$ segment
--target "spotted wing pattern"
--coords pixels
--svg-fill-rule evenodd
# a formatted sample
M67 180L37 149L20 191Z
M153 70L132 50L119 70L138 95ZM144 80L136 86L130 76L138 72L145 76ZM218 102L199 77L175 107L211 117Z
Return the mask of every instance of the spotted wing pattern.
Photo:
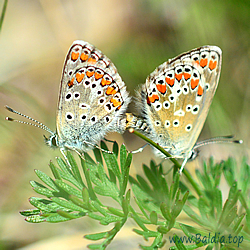
M59 146L71 149L75 149L79 152L85 152L105 136L106 133L112 131L123 132L125 128L125 121L124 114L130 100L124 83L119 75L115 66L102 52L89 43L82 41L75 41L70 48L65 61L60 88L57 117L57 129Z
M175 157L185 158L190 156L192 150L198 138L206 118L214 95L217 87L221 68L221 59L222 53L219 47L213 46L203 46L183 54L162 64L153 72L148 77L138 92L136 104L138 111L138 116L131 116L127 119L128 127L134 127L163 147L171 154Z

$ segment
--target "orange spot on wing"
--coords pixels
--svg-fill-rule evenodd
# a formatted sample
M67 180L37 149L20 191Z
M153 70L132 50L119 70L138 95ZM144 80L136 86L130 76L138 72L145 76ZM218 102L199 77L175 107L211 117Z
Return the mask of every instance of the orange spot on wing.
M71 57L72 60L75 61L77 60L79 56L79 52L75 53L76 52L72 52Z
M106 91L106 94L109 95L113 95L117 93L117 92L114 88L109 86Z
M120 103L122 102L117 101L117 100L113 98L109 101L114 104L112 105L115 107L116 107L122 104Z
M83 79L85 74L84 73L80 74L82 73L77 73L76 75L76 79L79 84Z
M95 59L91 57L88 59L88 63L91 64L95 64L97 62L96 59Z
M88 59L88 55L84 53L82 53L80 57L80 58L82 61L86 61Z
M192 90L196 88L197 87L199 83L199 79L193 80L195 79L191 79L191 88Z
M87 71L86 74L88 77L92 77L94 75L94 71Z
M165 85L161 84L157 84L156 86L159 92L163 94L165 94L166 90L166 85L164 84Z
M101 83L102 86L109 85L111 84L111 81L105 80L103 77Z
M148 101L151 103L153 103L157 100L159 100L159 96L157 95L153 95L150 97L148 97Z
M184 77L186 81L187 80L191 77L191 74L188 73L184 73Z
M212 61L212 59L209 63L209 67L211 71L212 70L215 69L217 65L217 61Z
M198 90L197 92L198 96L202 96L203 92L203 88L199 85Z
M201 59L200 61L200 65L203 69L206 65L207 66L208 61L207 57L206 59Z
M179 73L181 74L175 74L175 78L179 81L180 81L183 75L183 73Z
M172 87L174 84L174 79L172 79L168 77L165 78L167 79L165 79L168 85Z
M103 77L103 74L98 74L100 73L95 72L95 79L97 80Z
M72 78L71 81L69 81L67 85L68 85L69 89L70 88L74 85L73 81L74 83L74 78Z

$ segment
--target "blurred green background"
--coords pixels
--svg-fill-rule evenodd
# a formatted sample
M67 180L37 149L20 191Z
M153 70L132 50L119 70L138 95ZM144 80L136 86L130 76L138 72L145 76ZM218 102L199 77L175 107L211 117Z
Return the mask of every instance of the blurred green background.
M59 150L52 150L45 146L42 135L47 132L24 125L4 121L5 116L16 117L3 108L6 104L42 122L54 130L59 86L64 59L69 47L74 40L79 39L87 41L97 47L113 61L132 96L139 83L144 83L146 78L159 64L181 53L203 45L217 45L223 50L223 62L220 82L200 139L233 134L244 141L244 145L214 145L202 147L199 159L185 165L189 170L198 168L202 161L212 155L219 161L231 156L241 159L245 155L249 155L250 85L250 0L229 0L225 1L207 0L157 0L136 0L132 1L114 0L105 1L101 0L42 0L38 1L34 0L24 1L13 0L9 2L0 38L0 167L0 249L73 249L85 249L85 245L91 243L82 238L83 233L98 232L98 224L86 219L57 224L29 224L18 214L19 210L31 208L27 198L35 195L29 184L29 180L37 179L32 169L39 169L50 175L48 166L49 160L60 154ZM128 226L118 236L109 249L137 249L140 238L130 231ZM131 151L145 144L127 132L123 135L113 134L106 137L120 142L124 142ZM148 163L153 156L149 147L143 153L135 155L131 175L140 172L141 162ZM4 5L2 0L0 6Z

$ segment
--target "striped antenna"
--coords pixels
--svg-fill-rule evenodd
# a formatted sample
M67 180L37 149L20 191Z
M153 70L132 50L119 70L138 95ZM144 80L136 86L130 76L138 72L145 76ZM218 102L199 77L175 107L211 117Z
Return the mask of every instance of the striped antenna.
M13 113L21 116L25 118L34 122L35 123L27 122L23 121L14 119L10 117L9 117L4 118L8 121L11 121L20 123L33 126L37 127L46 131L53 135L54 135L54 132L47 127L47 126L36 120L15 110L6 105L5 108L9 111Z
M193 149L197 149L199 147L204 146L209 144L222 143L233 143L242 144L243 142L243 140L238 140L232 139L235 137L232 135L228 135L230 136L222 136L209 139L204 140L200 142L197 142L194 147Z

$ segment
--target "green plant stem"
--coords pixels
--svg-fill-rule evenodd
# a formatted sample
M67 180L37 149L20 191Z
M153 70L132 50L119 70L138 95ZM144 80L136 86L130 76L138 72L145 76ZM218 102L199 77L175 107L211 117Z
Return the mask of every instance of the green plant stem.
M177 167L178 168L180 169L181 167L180 163L174 158L165 150L156 143L142 134L135 130L133 130L132 133L133 133L137 136L144 140L156 148L169 158L169 160L173 162ZM183 168L183 173L189 181L199 196L203 195L198 185L192 177L189 172L184 169Z
M0 32L2 29L3 23L6 11L7 7L8 0L5 0L3 6L1 15L0 20Z

